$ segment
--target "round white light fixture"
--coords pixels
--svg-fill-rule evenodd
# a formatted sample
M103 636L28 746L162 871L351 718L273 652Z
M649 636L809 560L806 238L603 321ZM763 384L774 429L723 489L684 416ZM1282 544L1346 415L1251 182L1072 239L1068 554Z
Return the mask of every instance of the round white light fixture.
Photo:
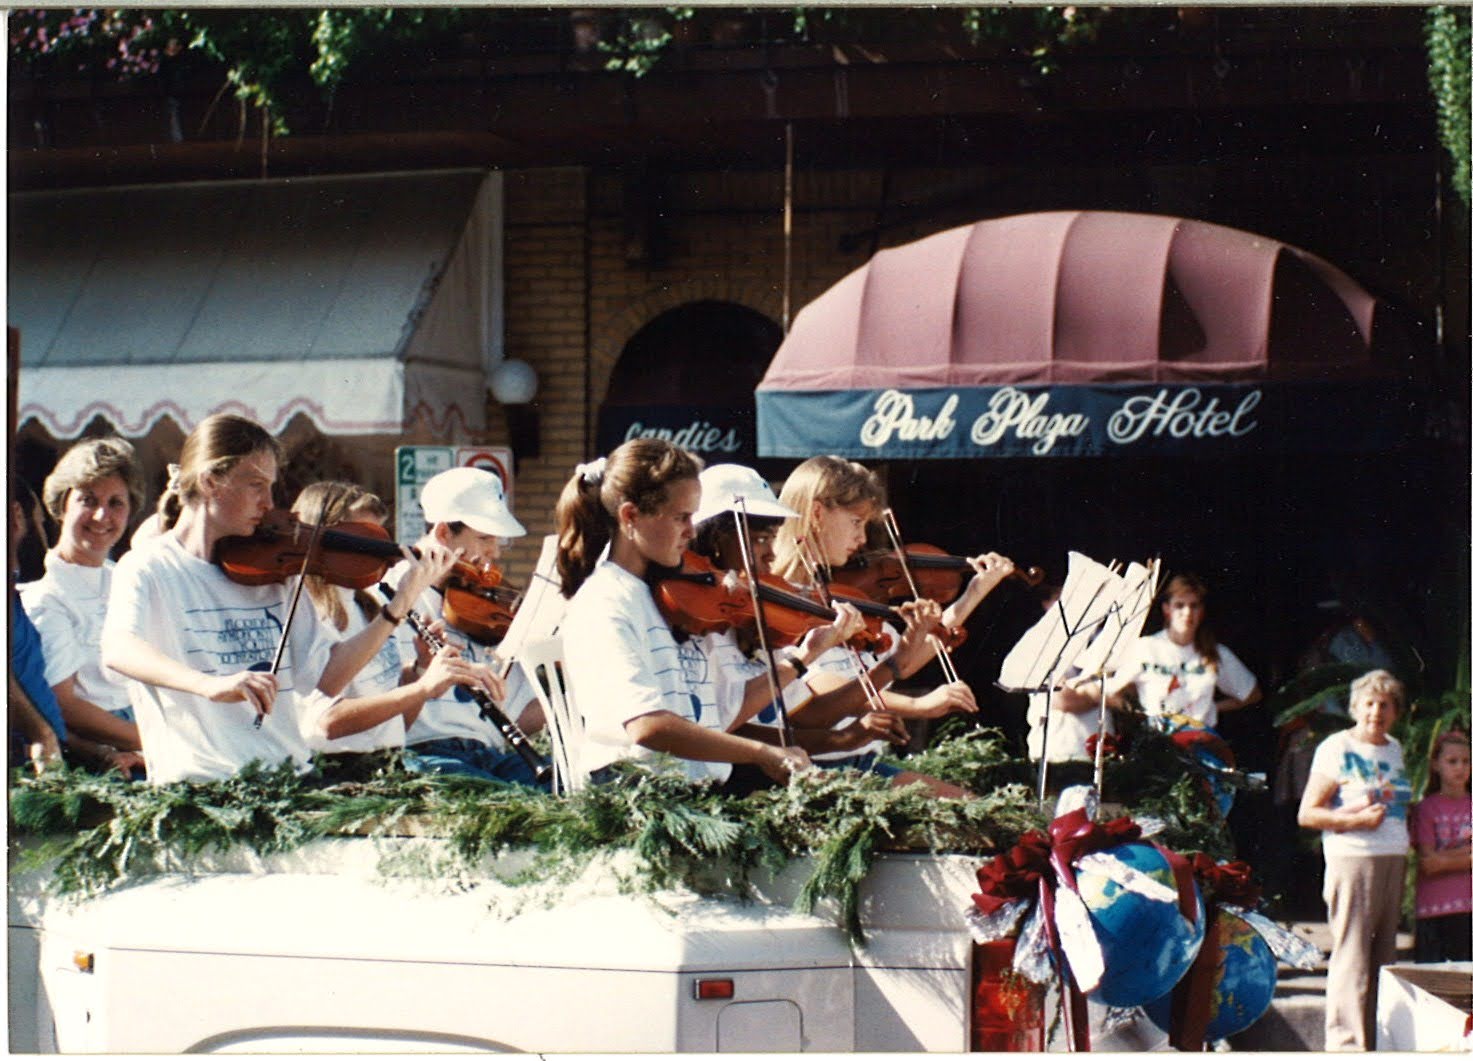
M537 374L531 365L519 359L501 361L491 372L489 380L490 390L498 402L505 405L517 405L529 403L536 395L538 383Z

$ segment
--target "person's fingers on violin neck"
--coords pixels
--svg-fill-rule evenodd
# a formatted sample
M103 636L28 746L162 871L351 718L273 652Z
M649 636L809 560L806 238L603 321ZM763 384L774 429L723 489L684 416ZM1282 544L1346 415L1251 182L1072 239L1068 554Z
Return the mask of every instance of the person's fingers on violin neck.
M841 640L846 641L865 627L865 618L854 605L842 602L836 602L834 609L836 613L836 623L840 625Z
M457 562L459 550L452 550L437 542L430 542L421 547L420 556L416 559L405 550L410 562L410 572L401 582L395 600L412 604L427 587L441 585Z

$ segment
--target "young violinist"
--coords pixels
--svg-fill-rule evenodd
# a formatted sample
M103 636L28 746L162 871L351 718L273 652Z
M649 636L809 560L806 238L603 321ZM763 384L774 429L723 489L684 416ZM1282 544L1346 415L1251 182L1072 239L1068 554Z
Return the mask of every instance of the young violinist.
M95 438L76 443L62 457L42 485L42 503L59 525L58 543L46 552L44 576L19 588L24 609L40 635L47 678L66 724L68 751L108 768L142 776L142 744L125 688L102 675L99 643L114 567L110 554L126 530L132 514L142 502L143 488L133 447L121 438Z
M382 698L376 715L386 716L373 724L360 710L350 721L341 711L325 713L308 736L313 749L330 752L364 752L382 748L403 748L407 726L413 723L427 698L441 695L453 685L478 685L481 675L450 646L434 657L417 682L402 683L405 672L398 639L389 635L389 623L397 624L393 618L383 616L383 607L375 594L335 584L321 574L304 575L305 594L331 634L344 641L367 631L374 641L382 641L376 653L343 690L344 699ZM308 525L321 521L327 527L348 522L385 526L389 510L380 498L354 484L338 481L325 481L306 485L293 504L291 512ZM454 564L456 556L439 544L429 544L421 553L426 582Z
M692 520L700 499L699 459L667 441L649 438L626 441L606 458L579 466L563 490L556 508L558 535L557 565L564 596L572 598L561 627L566 678L585 721L585 742L579 763L595 783L608 779L608 767L624 759L651 760L661 753L674 757L680 770L692 780L712 782L733 795L785 781L791 773L810 764L806 752L729 733L720 712L705 709L692 688L672 632L656 605L647 579L661 569L677 568L694 535Z
M865 546L868 524L885 510L885 492L876 474L857 463L832 456L819 456L801 463L786 480L779 500L799 515L786 519L777 533L775 572L789 581L809 585L843 566ZM937 718L954 711L977 712L973 691L962 681L949 682L921 696L910 696L886 687L913 674L936 655L935 641L928 635L939 628L952 629L964 623L978 604L1014 570L1011 560L991 552L968 560L975 572L960 596L943 611L935 601L921 600L900 609L912 623L904 638L891 628L892 649L879 655L834 649L816 661L807 683L819 693L857 678L861 667L867 668L874 684L881 689L884 708L904 718ZM872 764L880 746L874 745L849 764L862 768Z
M835 620L815 627L798 645L774 652L775 670L797 740L820 767L856 766L889 779L898 787L921 781L940 797L959 798L969 795L964 789L917 773L867 759L854 762L853 749L870 747L876 740L904 744L909 736L899 715L869 701L868 693L857 679L815 695L802 678L817 661L862 629L864 619L851 604L835 601ZM739 517L745 512L753 563L759 576L769 576L775 556L774 541L781 523L798 515L772 495L771 488L755 470L736 464L713 465L701 472L701 506L693 518L698 530L690 551L710 559L719 570L745 571ZM712 702L730 730L772 742L775 732L768 726L751 726L749 720L776 718L771 708L773 684L765 664L752 658L751 647L731 629L704 634L681 644L683 658L697 652L696 666L686 666L699 695Z
M454 468L437 474L422 487L420 501L427 527L416 546L422 553L435 547L451 551L462 568L485 569L494 565L501 555L501 539L525 535L525 529L508 508L500 478L482 468ZM475 704L449 691L426 702L405 733L406 766L419 772L464 774L504 782L542 788L530 767L507 743L493 722L482 717ZM413 608L425 622L444 624L436 630L481 677L481 686L524 732L534 732L544 724L540 708L517 670L510 689L491 664L495 661L491 648L445 622L445 591L456 573L454 568L445 570L412 598ZM406 626L398 630L401 654L415 674L427 662L423 645ZM393 586L411 568L406 563L391 570L384 581Z
M297 608L288 626L293 580L249 586L231 580L212 560L216 544L225 536L251 536L271 508L280 449L261 426L241 417L219 413L203 420L187 438L160 504L161 533L117 562L101 637L102 666L127 679L152 783L228 778L253 760L273 765L287 760L305 771L310 754L309 737L315 726L350 731L379 723L406 693L343 700L337 695L381 646L395 615L402 616L410 597L436 570L418 563L402 593L369 629L343 640L328 635L310 604ZM269 668L280 646L280 662L275 674Z

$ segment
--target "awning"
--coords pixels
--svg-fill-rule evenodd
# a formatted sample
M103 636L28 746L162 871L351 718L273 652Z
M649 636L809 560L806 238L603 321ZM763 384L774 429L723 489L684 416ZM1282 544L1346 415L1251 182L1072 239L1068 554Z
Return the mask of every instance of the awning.
M1203 456L1245 452L1380 449L1400 442L1408 426L1386 394L1387 374L1372 353L1375 299L1337 268L1310 253L1264 237L1201 222L1161 216L1079 211L1030 214L979 222L881 252L801 310L757 391L758 445L763 457L801 457L823 452L863 458L900 458L1178 453Z
M417 423L453 437L484 425L485 364L500 357L500 177L483 170L454 171L13 194L9 198L8 320L20 330L19 419L39 421L54 438L73 438L97 415L105 416L123 435L140 436L166 415L186 431L214 411L242 412L277 433L299 412L331 434L398 433Z

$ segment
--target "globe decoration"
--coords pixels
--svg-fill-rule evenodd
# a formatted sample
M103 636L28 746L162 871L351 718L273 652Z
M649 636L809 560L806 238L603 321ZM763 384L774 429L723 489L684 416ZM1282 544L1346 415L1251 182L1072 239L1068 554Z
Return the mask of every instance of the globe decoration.
M1213 976L1213 986L1205 1040L1223 1040L1252 1026L1269 1007L1276 989L1277 961L1271 949L1259 933L1244 918L1220 909L1213 926L1217 936L1220 954ZM1161 1028L1169 1030L1173 997L1169 993L1144 1006L1148 1017Z
M1104 972L1091 996L1111 1006L1137 1007L1169 993L1191 965L1203 941L1205 916L1199 889L1191 883L1197 916L1191 921L1184 917L1178 903L1156 900L1127 889L1097 871L1081 868L1076 873L1079 894L1092 919L1101 950ZM1128 843L1110 849L1109 853L1133 869L1176 891L1176 881L1169 862L1154 846L1142 843Z
M1205 784L1217 805L1222 818L1226 818L1233 806L1236 789L1226 782L1217 771L1236 768L1236 759L1227 742L1215 731L1202 725L1198 720L1183 715L1169 715L1167 719L1170 738L1178 747L1191 754L1208 769Z

